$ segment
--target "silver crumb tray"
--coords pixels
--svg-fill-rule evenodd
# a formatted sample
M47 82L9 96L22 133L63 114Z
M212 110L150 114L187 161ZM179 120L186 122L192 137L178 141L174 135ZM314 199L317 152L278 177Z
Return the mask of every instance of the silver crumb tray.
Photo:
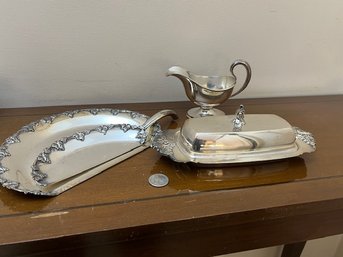
M296 127L292 127L287 121L280 117L272 114L252 114L239 116L241 115L237 115L216 116L212 116L197 118L187 119L181 129L168 130L161 132L154 137L152 141L152 147L162 154L177 162L181 162L185 163L190 162L200 164L226 164L241 163L265 161L288 158L315 151L315 141L311 134Z
M148 147L145 143L153 133L157 133L160 129L159 125L154 123L159 119L167 115L175 115L174 111L164 110L150 118L145 115L127 110L107 109L81 109L53 115L31 123L23 127L13 135L7 138L0 148L0 183L5 187L21 192L39 195L57 195L78 184L90 178L117 163L126 159Z

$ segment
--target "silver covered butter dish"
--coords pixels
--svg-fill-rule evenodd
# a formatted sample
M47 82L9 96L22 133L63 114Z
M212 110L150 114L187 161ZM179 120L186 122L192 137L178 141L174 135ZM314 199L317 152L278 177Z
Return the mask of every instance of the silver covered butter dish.
M169 157L176 162L191 162L201 164L226 164L265 161L288 158L315 151L315 141L311 133L306 132L296 127L292 127L287 121L277 115L269 114L251 114L245 115L243 106L242 105L235 115L215 116L210 116L198 118L194 118L186 120L182 127L178 129L162 131L153 138L152 147L162 154Z

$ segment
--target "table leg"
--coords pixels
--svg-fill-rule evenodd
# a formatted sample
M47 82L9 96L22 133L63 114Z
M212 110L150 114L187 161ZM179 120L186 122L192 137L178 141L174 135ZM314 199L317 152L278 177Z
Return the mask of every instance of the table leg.
M284 245L282 252L282 253L281 257L300 257L306 243L306 241L302 241L304 242L300 242L289 244Z

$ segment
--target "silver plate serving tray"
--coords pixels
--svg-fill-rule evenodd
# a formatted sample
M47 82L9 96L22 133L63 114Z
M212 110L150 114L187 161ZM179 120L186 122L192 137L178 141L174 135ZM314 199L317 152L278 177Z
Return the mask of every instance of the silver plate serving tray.
M107 109L81 109L62 113L46 117L25 126L4 141L0 147L0 183L5 187L21 192L39 195L57 195L95 175L121 161L147 148L149 144L145 144L153 134L160 131L160 126L154 122L167 115L176 116L174 112L168 110L162 111L150 118L145 115L127 110Z

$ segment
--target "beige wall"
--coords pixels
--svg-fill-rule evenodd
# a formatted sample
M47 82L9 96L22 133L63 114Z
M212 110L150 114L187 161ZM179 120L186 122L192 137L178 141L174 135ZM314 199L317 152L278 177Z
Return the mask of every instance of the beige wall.
M339 0L309 0L289 1L267 0L228 1L216 0L144 0L140 1L126 0L0 0L0 107L31 106L88 103L186 100L181 84L176 79L163 77L166 69L172 65L178 64L200 74L225 74L231 62L237 58L244 58L251 63L253 70L253 79L250 86L240 97L264 97L298 95L343 94L343 29L343 2Z

